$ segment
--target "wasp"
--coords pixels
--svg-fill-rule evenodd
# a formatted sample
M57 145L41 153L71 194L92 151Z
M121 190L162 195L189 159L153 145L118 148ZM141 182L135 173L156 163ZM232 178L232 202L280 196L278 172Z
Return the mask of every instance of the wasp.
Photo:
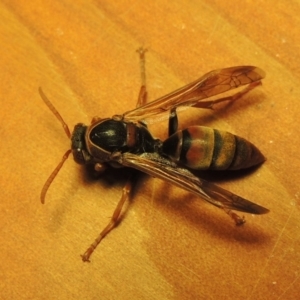
M139 53L141 65L142 83L136 108L119 115L103 119L97 117L93 118L89 127L81 122L75 126L72 134L61 116L39 87L39 92L41 97L63 126L67 135L71 140L71 148L66 152L61 161L47 180L41 192L41 202L44 203L46 194L49 187L71 152L76 163L84 165L92 165L98 173L102 173L109 167L128 167L143 172L171 183L192 193L204 199L210 203L222 209L240 226L246 220L232 211L233 210L254 214L266 214L269 210L228 191L194 174L191 170L234 170L243 169L258 165L264 162L265 158L255 145L243 138L231 133L202 126L191 126L178 131L178 122L177 111L190 107L212 109L215 104L225 101L234 101L260 84L265 75L264 71L255 66L239 66L220 69L209 72L195 81L154 101L147 103L147 93L145 79L145 49L139 48ZM91 255L101 241L118 223L124 203L128 199L134 183L133 178L129 178L123 190L121 198L108 225L103 230L82 256L82 261L89 261ZM169 120L168 129L168 136L164 141L155 138L147 128L147 120L152 120L166 113ZM212 97L243 86L245 88L233 95L213 100Z

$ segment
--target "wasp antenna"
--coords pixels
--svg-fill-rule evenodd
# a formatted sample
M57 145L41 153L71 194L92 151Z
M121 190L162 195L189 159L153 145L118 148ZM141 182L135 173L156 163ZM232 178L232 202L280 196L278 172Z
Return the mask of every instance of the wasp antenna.
M39 93L41 97L45 103L48 107L53 113L55 115L62 125L66 134L67 134L68 138L71 138L71 134L67 124L65 122L57 110L46 96L43 92L40 86L39 88Z
M45 197L48 190L52 182L62 167L64 163L67 159L70 153L71 153L71 149L69 149L63 156L61 161L53 171L45 183L41 192L40 198L43 205L45 202Z

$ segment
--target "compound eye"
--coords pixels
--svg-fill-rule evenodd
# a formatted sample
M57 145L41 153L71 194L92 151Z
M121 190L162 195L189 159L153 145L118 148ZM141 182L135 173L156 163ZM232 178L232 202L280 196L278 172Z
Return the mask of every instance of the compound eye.
M83 152L82 150L78 148L79 149L73 149L72 151L73 157L75 162L79 164L85 164L85 161L84 157Z

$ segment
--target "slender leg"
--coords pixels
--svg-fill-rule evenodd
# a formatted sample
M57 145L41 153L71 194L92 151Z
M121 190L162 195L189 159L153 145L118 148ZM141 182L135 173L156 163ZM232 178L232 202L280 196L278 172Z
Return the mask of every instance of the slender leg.
M138 171L134 170L133 169L123 189L121 199L120 199L111 219L107 226L101 231L99 235L81 257L84 262L90 262L90 257L99 244L106 235L115 228L116 228L121 220L123 207L126 201L130 198L130 194L133 188L136 181ZM141 77L141 86L138 98L137 104L136 106L138 107L146 103L147 101L146 78L145 73L145 53L147 50L140 47L137 51L139 54L140 59ZM97 171L99 167L101 171L104 166L100 164L95 164L95 170Z
M99 244L106 235L117 226L120 221L120 217L124 204L129 197L130 194L132 190L133 184L133 179L131 175L130 177L127 181L126 184L123 189L121 198L118 204L108 225L106 226L95 240L81 257L84 262L90 262L89 258Z
M136 107L139 107L145 104L146 104L147 100L146 80L145 63L145 54L147 51L148 50L141 47L137 50L137 51L139 55L140 61L141 82L141 86Z

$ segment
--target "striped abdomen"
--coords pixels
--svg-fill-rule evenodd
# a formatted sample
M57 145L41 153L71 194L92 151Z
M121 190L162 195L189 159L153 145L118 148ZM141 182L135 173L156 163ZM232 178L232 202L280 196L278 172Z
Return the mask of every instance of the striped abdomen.
M162 153L174 161L181 163L192 169L204 170L209 169L222 170L229 169L233 170L247 168L262 163L265 159L259 150L250 142L240 137L224 131L221 131L207 127L197 126L191 126L184 130L176 132L163 142L162 149Z

